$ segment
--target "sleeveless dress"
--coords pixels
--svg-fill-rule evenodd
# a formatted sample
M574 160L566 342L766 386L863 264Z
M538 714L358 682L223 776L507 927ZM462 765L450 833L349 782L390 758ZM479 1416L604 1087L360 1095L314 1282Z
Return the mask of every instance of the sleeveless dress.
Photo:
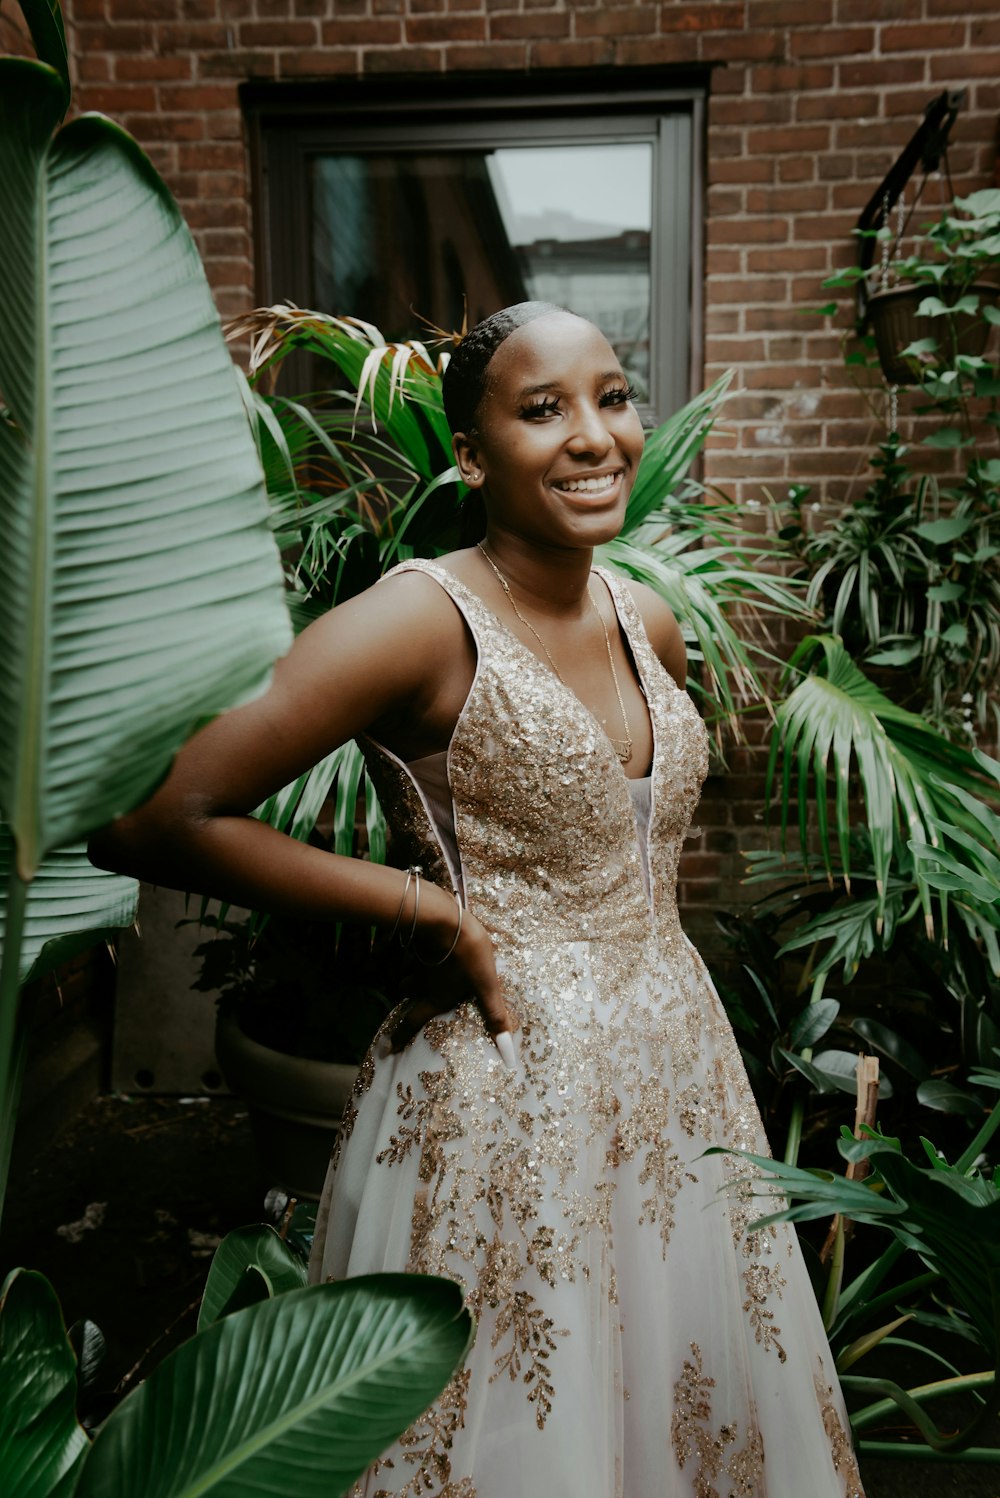
M846 1418L812 1289L792 1230L745 1231L765 1205L747 1194L745 1161L703 1152L713 1144L766 1153L763 1130L730 1025L699 956L680 930L675 896L678 858L707 767L707 733L688 695L677 688L648 643L637 607L623 582L602 570L649 706L655 743L647 821L637 819L628 779L594 716L476 595L436 563L404 563L438 581L463 615L477 648L477 671L446 756L452 806L443 808L402 761L370 739L362 745L402 859L461 896L493 937L502 991L519 1018L517 1071L507 1070L471 1003L430 1022L400 1055L391 1055L384 1030L362 1066L319 1210L312 1269L314 1280L394 1269L437 1274L459 1281L479 1322L474 1348L445 1393L354 1488L360 1498L863 1498Z

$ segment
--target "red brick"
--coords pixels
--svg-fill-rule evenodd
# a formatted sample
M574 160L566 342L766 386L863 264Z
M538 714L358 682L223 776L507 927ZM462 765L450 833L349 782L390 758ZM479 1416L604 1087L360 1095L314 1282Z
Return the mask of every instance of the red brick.
M882 24L898 20L918 20L924 17L925 0L877 0L877 18ZM837 20L842 24L870 22L873 18L873 0L837 0ZM937 9L941 9L941 0L931 0Z
M402 21L395 18L372 19L336 18L322 23L322 41L325 46L389 45L402 42Z
M969 50L953 54L934 55L930 57L930 78L939 85L946 84L959 88L970 77L995 77L998 69L998 59L996 52Z
M304 20L295 22L245 21L240 23L238 29L240 45L247 48L273 47L286 49L301 46L314 46L317 41L317 27L313 21Z
M357 74L361 53L355 48L312 50L279 54L277 61L277 76L290 78L319 78Z
M779 155L783 153L824 152L830 147L830 128L822 125L791 126L770 129L752 129L747 131L747 150L750 155Z
M744 207L744 191L739 188L711 184L708 189L708 215L710 219L715 220L742 214Z
M132 84L113 84L105 86L97 86L87 89L87 104L88 108L111 114L134 112L144 113L155 111L157 102L155 89L151 86Z
M762 369L751 369L744 372L743 381L748 389L799 389L819 385L821 371L808 364L765 364Z
M926 77L926 65L924 57L914 58L898 57L892 60L880 59L845 62L838 65L839 84L843 88L887 87L895 85L919 82Z
M238 98L235 85L218 84L214 85L200 84L189 87L163 86L159 89L160 108L167 112L207 113L238 108Z
M229 47L231 38L230 29L223 25L206 22L195 22L187 24L175 24L161 28L159 51L164 54L191 51L201 53L201 67L204 72L206 54L225 50Z
M531 45L530 54L531 66L542 69L570 68L608 65L615 60L615 46L613 40L606 38L591 38L584 40L546 41Z
M835 152L826 154L819 158L816 164L819 177L824 181L842 180L853 176L857 170L857 164L854 157L846 152ZM860 135L867 138L871 136L871 125L852 127L851 136ZM841 131L838 130L837 145L850 143L841 139Z
M970 31L969 44L975 49L1000 46L1000 19L993 19L988 21L978 20L972 22ZM955 40L941 43L941 47L961 47L964 39L959 35ZM961 31L961 27L956 25L956 30Z
M72 9L74 23L78 24L83 21L94 20L105 20L107 16L107 0L75 0Z
M189 224L192 228L205 229L230 229L239 210L230 202L201 201L188 205L185 211ZM238 205L240 209L244 205Z
M143 144L153 141L191 142L203 139L205 132L204 120L196 115L169 115L158 112L150 114L127 114L122 118L126 128Z
M178 164L180 171L230 170L240 172L245 171L246 157L242 145L210 143L180 146Z
M110 81L111 73L111 59L107 54L96 53L78 58L76 66L76 75L78 84L106 83ZM4 54L9 55L4 47Z
M81 26L76 29L76 47L83 52L129 53L138 54L153 51L153 27L132 24L118 25L104 23Z
M654 6L632 5L624 9L612 10L598 9L592 12L577 12L575 16L575 32L577 37L600 36L622 36L626 34L654 34L657 29L657 11Z
M757 338L721 337L713 336L706 339L706 360L721 365L738 364L745 366L763 361L766 356L766 347L763 339Z
M798 94L832 88L834 81L834 69L831 65L812 64L782 64L762 65L754 67L751 74L751 88L752 92L792 92Z
M783 182L796 181L810 181L816 178L816 158L807 155L784 158L778 161L778 179Z
M540 40L544 38L568 37L570 29L570 15L566 12L555 11L543 16L536 12L528 14L503 14L492 17L490 21L490 36L499 40L512 39Z
M115 59L115 76L120 81L178 81L192 77L193 59L186 56L147 56L118 55Z
M716 308L709 297L708 305L704 317L705 335L732 335L739 332L739 312L731 308ZM709 251L707 258L711 259L712 254L726 253L718 251Z
M749 98L733 97L712 98L708 117L713 125L783 124L791 121L793 102L791 96L772 95Z
M983 13L993 16L996 12L995 0L934 0L935 10L943 14L960 14Z
M745 156L730 160L717 160L710 153L707 169L710 182L735 182L739 183L766 182L774 180L775 162L767 157L752 159Z
M935 24L924 21L916 25L886 25L881 28L880 39L880 49L883 54L904 51L917 51L926 54L934 51L960 47L965 44L966 26L964 22L944 22ZM973 42L977 41L974 27Z
M268 78L276 76L276 54L271 51L247 51L235 49L206 55L199 58L199 71L202 77Z
M873 53L875 45L875 28L870 27L843 27L793 33L790 46L792 56L806 58L845 56Z
M710 281L713 276L738 275L742 269L742 251L735 249L713 248L705 254L705 272ZM714 302L717 298L710 295L709 300Z
M113 0L112 8L115 19L123 21L173 21L176 17L176 0Z
M781 244L789 238L789 225L784 218L762 218L757 219L736 219L710 222L708 226L708 242L713 245L735 244L739 245L762 244Z
M659 25L661 31L693 31L700 32L729 31L744 32L744 8L742 4L719 4L705 3L694 7L684 7L666 4L660 7Z
M832 0L811 0L805 5L802 0L748 0L748 25L753 28L777 27L806 25L811 28L832 24L833 14Z
M866 116L877 117L879 113L879 97L877 93L832 92L828 94L806 95L795 100L795 113L797 121L812 121L862 118Z
M443 57L441 51L427 48L408 47L404 49L377 49L365 50L362 55L362 64L365 72L387 76L420 72L438 72L442 70Z
M406 22L406 43L451 43L463 41L482 42L486 41L486 20L484 16L452 16L442 18L432 17L409 18Z
M787 293L786 281L778 278L741 278L737 276L729 276L722 279L710 279L706 291L707 299L714 303L734 303L745 306L755 303L771 303L784 300Z
M524 69L528 68L528 46L523 43L495 43L481 46L475 45L459 45L445 50L445 68L449 71L463 69L485 72L499 70Z
M674 32L667 36L655 36L647 38L631 37L620 42L615 60L623 68L655 65L671 67L694 62L700 59L702 47L709 39L690 32Z
M828 188L821 186L806 187L799 186L759 187L748 190L746 208L748 213L775 214L793 214L828 208Z
M747 253L747 270L751 272L810 271L825 272L829 264L829 253L824 247L816 246L793 245L782 248L770 246L765 249L750 249Z
M781 35L768 31L760 32L716 33L702 34L700 56L703 61L720 62L771 61L777 63L785 61L785 52ZM723 85L723 75L712 80L713 91Z

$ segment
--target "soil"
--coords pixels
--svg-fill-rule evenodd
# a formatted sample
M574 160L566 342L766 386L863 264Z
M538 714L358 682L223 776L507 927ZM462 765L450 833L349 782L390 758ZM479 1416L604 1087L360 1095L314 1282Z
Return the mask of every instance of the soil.
M194 1331L198 1303L214 1245L231 1228L263 1220L267 1183L259 1176L245 1106L230 1098L177 1099L112 1095L97 1099L31 1160L15 1156L0 1239L0 1274L19 1264L43 1272L55 1287L68 1323L87 1317L101 1328L108 1345L102 1380L105 1412L131 1369L133 1382ZM861 1463L868 1498L1000 1498L1000 1465L976 1466L867 1458ZM810 1498L804 1493L771 1495L775 1498Z

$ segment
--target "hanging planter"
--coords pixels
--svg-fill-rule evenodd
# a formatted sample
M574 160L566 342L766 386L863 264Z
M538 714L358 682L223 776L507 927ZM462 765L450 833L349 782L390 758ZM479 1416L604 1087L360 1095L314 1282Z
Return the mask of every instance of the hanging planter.
M940 286L924 281L903 283L875 291L868 302L867 315L874 337L883 374L890 385L908 385L920 383L914 360L902 357L902 351L918 340L932 339L937 342L943 363L952 364L958 355L977 356L983 355L992 327L982 313L982 308L1000 301L1000 286L982 280L963 286ZM951 307L964 295L978 296L979 306L975 312L961 311L947 315L931 316L917 312L921 303L933 295Z

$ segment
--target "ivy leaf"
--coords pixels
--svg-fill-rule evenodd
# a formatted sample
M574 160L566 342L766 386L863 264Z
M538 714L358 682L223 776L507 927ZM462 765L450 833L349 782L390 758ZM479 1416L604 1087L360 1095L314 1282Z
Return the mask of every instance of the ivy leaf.
M964 436L960 429L953 427L943 427L923 438L923 444L933 448L950 449L956 449L970 445L972 439Z
M974 523L972 517L952 516L920 523L914 530L917 535L935 545L942 545L955 540L969 530Z

